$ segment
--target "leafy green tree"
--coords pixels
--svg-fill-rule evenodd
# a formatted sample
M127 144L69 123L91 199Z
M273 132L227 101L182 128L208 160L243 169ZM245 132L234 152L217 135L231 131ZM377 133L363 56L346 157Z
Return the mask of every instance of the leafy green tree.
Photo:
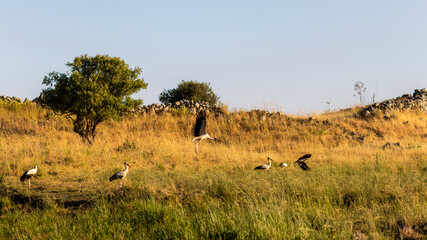
M121 59L117 57L111 57L107 55L97 55L94 57L83 55L75 58L73 62L67 62L66 65L69 69L69 72L65 73L52 72L44 77L43 84L48 87L43 89L41 94L40 101L43 105L50 107L55 113L64 115L73 122L74 132L78 133L83 139L92 144L94 140L96 127L102 122L110 119L117 120L121 120L122 114L142 104L142 100L133 100L130 95L137 92L142 89L146 89L147 85L142 78L138 78L142 71L138 66L132 69Z
M202 101L207 101L211 106L215 105L219 102L219 98L213 91L209 83L204 82L192 81L186 81L182 80L178 85L178 87L170 90L165 90L161 93L159 97L159 101L163 103L173 103L185 99L189 100Z

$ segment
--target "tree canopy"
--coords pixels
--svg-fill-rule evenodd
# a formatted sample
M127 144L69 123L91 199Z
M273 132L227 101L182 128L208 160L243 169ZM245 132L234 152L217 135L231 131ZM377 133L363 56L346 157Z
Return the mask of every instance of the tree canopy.
M93 57L84 55L74 58L74 62L67 62L66 65L69 69L69 72L65 73L52 72L43 78L43 84L48 87L43 89L40 98L41 103L49 107L55 112L59 114L64 115L73 122L74 130L77 133L85 140L91 144L95 137L95 131L98 124L109 119L120 120L123 113L137 107L142 104L142 100L131 99L130 95L137 92L142 89L146 89L147 85L142 78L138 78L142 71L140 67L131 68L121 58L104 55L97 55Z
M212 88L209 83L204 82L192 81L186 81L182 80L178 85L177 88L165 90L161 93L159 97L159 101L163 103L173 103L185 99L189 100L202 101L206 101L211 105L215 105L219 103L219 97L213 92Z

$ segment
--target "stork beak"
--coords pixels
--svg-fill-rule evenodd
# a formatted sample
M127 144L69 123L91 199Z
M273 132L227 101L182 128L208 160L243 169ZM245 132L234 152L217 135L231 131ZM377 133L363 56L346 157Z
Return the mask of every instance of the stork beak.
M219 139L215 139L218 140L216 141L223 142L223 141Z
M274 160L268 157L268 160L272 161Z
M132 167L131 165L127 163L127 166Z

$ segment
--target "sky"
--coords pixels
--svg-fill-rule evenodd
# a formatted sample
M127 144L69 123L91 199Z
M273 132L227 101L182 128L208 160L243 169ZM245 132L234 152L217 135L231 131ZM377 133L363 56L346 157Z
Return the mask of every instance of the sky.
M221 101L232 109L248 109L257 108L282 111L286 113L302 114L347 108L360 103L354 92L354 84L360 80L366 86L365 101L381 101L399 96L427 86L427 1L421 0L349 0L259 1L245 0L117 1L104 0L46 1L12 1L0 0L0 95L14 96L32 99L38 96L43 88L43 77L52 71L67 72L66 63L83 54L93 55L102 54L121 58L132 67L142 67L142 76L149 87L133 95L148 104L159 102L158 97L163 90L175 88L181 80L196 80L200 82L209 82Z

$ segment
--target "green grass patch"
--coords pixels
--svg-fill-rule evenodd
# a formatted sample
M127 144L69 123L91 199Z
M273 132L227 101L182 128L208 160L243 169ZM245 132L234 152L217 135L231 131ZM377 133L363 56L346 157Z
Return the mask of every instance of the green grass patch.
M63 207L29 208L11 203L4 196L0 202L3 210L0 219L0 238L13 238L18 235L24 238L35 237L43 239L51 238L142 239L316 239L349 239L362 236L377 238L404 238L406 233L421 237L426 233L426 204L425 173L421 165L415 164L387 167L386 162L379 162L375 165L361 164L345 164L320 166L309 172L274 169L268 172L257 172L242 168L195 172L185 171L164 173L164 171L138 172L128 179L122 192L118 193L103 193L96 198L90 207L83 210L71 210Z

